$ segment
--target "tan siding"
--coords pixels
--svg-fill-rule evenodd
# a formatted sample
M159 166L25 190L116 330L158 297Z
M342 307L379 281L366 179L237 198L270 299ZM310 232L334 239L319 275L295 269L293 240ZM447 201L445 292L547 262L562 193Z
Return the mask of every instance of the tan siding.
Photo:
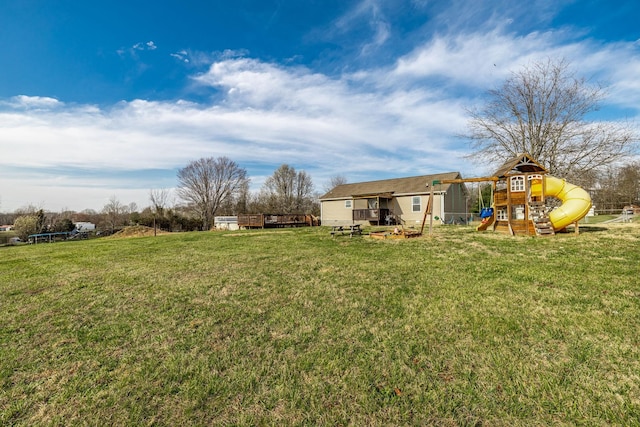
M321 219L322 225L326 225L331 226L331 225L348 224L352 223L352 208L345 208L345 200L337 200L335 201L322 201L322 217Z
M405 225L408 226L421 226L423 219L425 210L429 199L429 195L421 195L421 212L412 212L412 196L396 197L395 202L400 213ZM435 200L434 205L434 216L442 217L442 205L441 207L442 196L438 194L433 196ZM429 220L428 215L426 220Z

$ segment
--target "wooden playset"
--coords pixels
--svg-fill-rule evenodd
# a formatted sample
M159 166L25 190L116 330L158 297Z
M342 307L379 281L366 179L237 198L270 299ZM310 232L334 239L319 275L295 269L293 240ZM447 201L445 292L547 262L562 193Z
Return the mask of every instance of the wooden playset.
M557 178L550 176L545 168L527 154L521 154L506 162L494 175L489 177L462 179L446 181L446 183L459 182L492 182L492 205L482 210L481 214L482 222L477 228L478 231L489 230L516 235L534 235L545 236L552 235L572 224L578 233L578 221L587 215L591 207L591 198L584 189ZM562 204L554 208L547 202L551 199L558 199Z

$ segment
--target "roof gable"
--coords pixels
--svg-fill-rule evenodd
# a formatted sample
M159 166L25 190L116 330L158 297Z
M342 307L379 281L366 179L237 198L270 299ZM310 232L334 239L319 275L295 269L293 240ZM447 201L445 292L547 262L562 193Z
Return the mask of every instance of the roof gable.
M527 153L522 153L508 160L496 171L494 175L500 178L511 175L532 172L540 172L544 173L548 171L541 164L536 161Z
M450 179L456 179L461 177L459 172L444 173L411 177L372 181L339 185L320 197L320 200L365 197L374 197L378 196L388 198L394 196L412 194L423 194L428 193L431 189L426 185L436 180L440 181ZM434 186L434 190L440 192L446 192L451 184L439 184Z

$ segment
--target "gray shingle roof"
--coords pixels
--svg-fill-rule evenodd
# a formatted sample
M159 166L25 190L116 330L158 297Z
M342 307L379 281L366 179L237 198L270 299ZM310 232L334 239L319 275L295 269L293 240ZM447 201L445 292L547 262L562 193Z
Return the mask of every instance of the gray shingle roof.
M320 200L326 200L356 197L366 195L387 195L391 192L393 195L412 194L426 194L431 190L426 184L436 180L443 180L460 178L460 172L449 172L444 173L411 177L382 180L339 185L320 197ZM451 184L439 184L434 186L434 191L447 191Z

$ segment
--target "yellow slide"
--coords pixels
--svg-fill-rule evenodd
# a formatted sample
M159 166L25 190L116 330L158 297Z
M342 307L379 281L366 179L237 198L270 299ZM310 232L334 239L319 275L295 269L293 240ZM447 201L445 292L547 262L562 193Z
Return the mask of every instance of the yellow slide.
M590 196L585 190L564 180L550 176L545 176L545 192L544 197L555 197L562 201L562 205L552 210L549 214L549 219L555 231L563 229L569 225L578 221L587 215L592 205ZM531 192L533 195L542 193L542 182L539 180L532 180L531 185Z

